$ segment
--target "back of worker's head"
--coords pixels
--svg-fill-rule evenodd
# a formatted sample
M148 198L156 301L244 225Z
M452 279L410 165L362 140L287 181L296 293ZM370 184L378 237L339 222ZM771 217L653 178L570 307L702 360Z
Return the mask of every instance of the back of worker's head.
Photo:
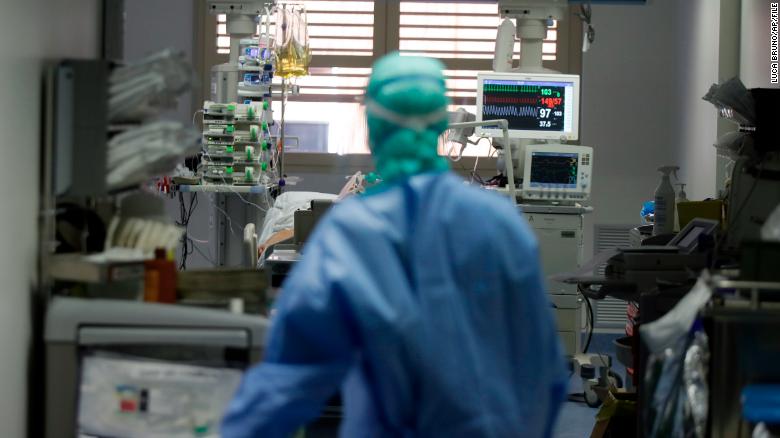
M366 93L366 105L369 142L378 172L384 180L393 182L418 173L447 170L448 164L437 152L438 138L448 124L446 86L442 71L443 65L435 59L418 57L402 57L397 54L390 54L375 62Z

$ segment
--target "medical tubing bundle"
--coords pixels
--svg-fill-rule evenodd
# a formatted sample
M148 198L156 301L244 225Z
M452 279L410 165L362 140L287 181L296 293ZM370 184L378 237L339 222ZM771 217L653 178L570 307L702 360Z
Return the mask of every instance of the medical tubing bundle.
M191 128L186 128L180 122L160 121L133 128L114 136L108 143L107 166L107 182L110 189L116 189L141 183L147 179L173 170L181 159L198 152L200 135Z
M153 54L134 63L115 68L109 76L108 93L108 117L110 122L116 124L111 132L119 132L108 141L106 179L110 190L115 190L139 184L149 178L172 171L181 159L198 151L199 134L190 128L186 128L179 122L161 121L138 125L148 118L157 115L160 111L175 106L177 97L191 88L194 82L194 74L184 52L167 49Z
M166 49L141 60L135 63L120 67L112 71L109 80L109 92L108 113L110 121L115 122L138 121L156 114L165 109L175 106L176 98L191 88L195 80L194 73L183 52Z

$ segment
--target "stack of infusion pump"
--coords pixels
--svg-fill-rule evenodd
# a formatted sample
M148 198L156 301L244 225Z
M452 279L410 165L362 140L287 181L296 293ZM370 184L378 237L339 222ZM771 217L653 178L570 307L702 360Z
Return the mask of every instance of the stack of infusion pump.
M224 104L207 101L204 105L203 114L203 137L202 142L204 150L201 172L204 182L235 185L259 185L273 163L273 142L270 134L271 114L268 101L240 104L232 103Z
M274 143L270 131L274 123L271 107L272 95L272 83L275 67L272 45L264 38L242 39L239 46L240 54L238 61L239 81L236 95L229 97L241 102L221 102L205 101L203 108L203 130L202 134L203 158L200 169L200 175L204 183L236 185L256 185L263 184L272 179L270 173L275 166Z

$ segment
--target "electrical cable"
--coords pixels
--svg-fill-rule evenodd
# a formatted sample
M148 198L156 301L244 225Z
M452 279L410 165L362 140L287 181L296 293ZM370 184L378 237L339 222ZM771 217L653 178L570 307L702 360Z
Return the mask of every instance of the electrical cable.
M583 292L582 286L578 285L578 290L584 299L586 306L588 310L588 335L586 343L583 349L583 354L587 354L591 342L594 329L594 315L592 305L589 299Z
M480 180L480 184L484 186L484 182L480 176L476 174L476 172L478 165L479 159L481 155L478 153L476 157L474 166L471 172L471 181L472 185L476 176ZM492 141L486 137L482 137L476 141L478 142L470 143L474 145L478 145L483 139L488 140L489 146L489 150L492 146Z
M184 228L184 233L181 238L181 243L182 247L181 252L181 257L179 266L179 270L186 270L187 257L192 254L193 249L191 247L194 245L193 240L188 233L188 225L194 211L198 204L198 200L197 193L192 193L190 197L189 207L185 208L184 196L181 190L178 195L180 211L180 221L176 222L176 224Z
M203 244L208 244L209 242L208 240L202 239L198 239L194 237L190 237L190 240L193 242Z
M198 128L202 131L202 127L198 127L196 124L196 118L197 114L201 113L202 115L204 112L203 108L194 112L192 118L192 123L193 127Z
M213 259L213 258L205 254L197 245L193 244L193 249L197 252L205 259L213 265L211 266L217 266L217 264Z
M589 319L588 325L589 327L587 340L583 350L585 354L588 353L592 338L593 335L595 322L593 309L589 299L586 296L585 301L588 309Z
M233 228L233 223L232 219L228 213L225 210L218 206L209 198L210 203L213 207L224 215L228 222L229 227L232 235L235 237L237 237L235 230Z
M230 192L236 194L240 200L246 204L253 206L264 213L267 213L268 208L264 208L257 204L247 200L237 191L233 188L232 184L227 183L227 178L223 177L223 181L228 188ZM267 192L267 187L265 191Z
M238 196L241 201L256 208L265 214L268 210L268 208L265 208L257 204L246 199L238 192L233 189L232 186L228 186L230 191Z
M588 312L587 316L588 336L583 350L583 354L587 354L591 344L595 326L595 317L592 305L589 298L584 293L582 286L578 285L577 288L579 293L583 296ZM607 384L610 384L609 377L612 376L616 387L619 385L625 385L625 381L621 383L622 379L620 375L614 372L610 363L612 361L605 361L603 356L608 356L608 354L598 352L593 354L598 357L598 361L601 363L601 367L607 369L606 375L608 380ZM573 394L570 394L570 400L573 401L584 402L584 395L576 394L576 399L572 398ZM570 378L575 373L572 371L569 376ZM578 399L583 396L582 400Z

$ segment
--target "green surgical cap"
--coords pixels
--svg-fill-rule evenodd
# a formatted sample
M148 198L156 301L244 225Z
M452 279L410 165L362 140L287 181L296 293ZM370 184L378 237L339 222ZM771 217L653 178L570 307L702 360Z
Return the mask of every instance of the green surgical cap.
M431 58L399 56L396 52L383 57L374 64L371 77L366 90L366 105L369 142L378 172L385 181L394 182L423 172L442 171L448 169L447 160L437 154L438 137L448 125L446 86L442 71L443 63Z

